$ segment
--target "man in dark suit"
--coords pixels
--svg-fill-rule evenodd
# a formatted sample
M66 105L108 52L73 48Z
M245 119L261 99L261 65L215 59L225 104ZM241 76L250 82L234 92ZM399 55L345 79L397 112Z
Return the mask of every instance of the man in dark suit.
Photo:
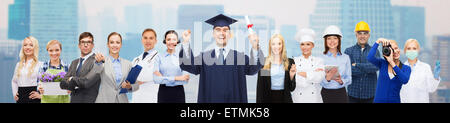
M92 51L94 45L94 41L93 36L90 32L85 32L79 35L79 42L78 46L81 52L81 57L75 60L73 60L67 73L65 77L60 84L61 89L71 90L71 103L94 103L97 97L99 89L100 81L100 74L101 70L100 65L95 64L95 55Z

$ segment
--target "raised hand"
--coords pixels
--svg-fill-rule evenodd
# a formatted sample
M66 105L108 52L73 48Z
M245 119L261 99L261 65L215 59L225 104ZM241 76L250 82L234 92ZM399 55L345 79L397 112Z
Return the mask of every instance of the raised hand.
M297 70L296 71L296 67L295 64L292 64L291 67L289 74L290 72L290 79L293 80L293 76L294 77Z
M434 69L434 77L435 79L439 79L439 75L441 71L441 68L440 63L441 62L437 61L435 66Z
M382 43L382 46L388 46L390 44L389 40L388 40L384 38L380 38L375 42L379 44Z
M389 50L391 51L390 56L387 56L383 55L389 63L393 66L395 66L395 63L393 59L393 50Z
M191 31L189 30L187 30L183 32L182 35L183 40L183 44L185 44L189 43L191 36Z
M252 46L252 47L254 50L258 50L259 46L259 38L254 32L252 35L251 33L248 37L249 41Z
M100 53L96 53L95 56L95 60L96 58L97 63L102 62L106 59L105 58L104 55Z

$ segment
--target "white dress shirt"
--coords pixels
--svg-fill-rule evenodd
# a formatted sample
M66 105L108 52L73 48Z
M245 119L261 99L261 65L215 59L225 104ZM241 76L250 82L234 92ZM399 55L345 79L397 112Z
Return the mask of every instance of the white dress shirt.
M83 58L83 60L82 64L84 65L85 61L91 56L95 53L92 52L87 55L83 57L79 56L81 57L79 58ZM80 64L77 64L77 70L79 65ZM82 59L78 59L80 60Z
M26 87L37 86L38 84L39 69L42 65L43 63L38 61L34 68L31 68L32 64L32 60L29 60L25 63L21 63L25 65L23 67L20 71L17 71L17 70L19 66L20 62L16 64L15 71L14 69L14 74L12 80L12 91L13 97L17 94L19 86L20 87ZM33 69L33 73L28 76L29 70L29 69ZM17 76L17 72L20 72L20 77Z

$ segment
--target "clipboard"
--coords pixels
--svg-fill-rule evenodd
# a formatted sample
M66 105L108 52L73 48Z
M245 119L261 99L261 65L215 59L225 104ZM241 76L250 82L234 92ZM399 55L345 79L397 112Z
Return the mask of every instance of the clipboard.
M129 82L131 83L129 84L133 84L137 82L136 81L142 69L143 68L139 65L136 65L136 66L132 68L128 74L127 78L125 79ZM120 91L119 95L120 94L129 92L128 91L128 90L124 88L121 87L121 85L123 82L119 85Z

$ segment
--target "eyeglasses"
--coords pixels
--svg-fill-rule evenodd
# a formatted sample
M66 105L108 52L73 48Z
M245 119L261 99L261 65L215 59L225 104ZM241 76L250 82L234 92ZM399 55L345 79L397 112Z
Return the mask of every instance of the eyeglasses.
M83 45L90 45L94 42L90 41L80 41L80 44Z

